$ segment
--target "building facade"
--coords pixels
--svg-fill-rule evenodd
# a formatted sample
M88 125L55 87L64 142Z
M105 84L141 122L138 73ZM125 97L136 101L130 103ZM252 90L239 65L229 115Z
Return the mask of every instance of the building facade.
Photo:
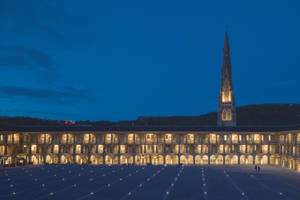
M207 165L240 164L277 165L294 169L300 171L300 129L296 130L282 131L251 131L250 129L226 131L220 129L216 131L190 131L186 130L178 131L174 130L166 131L120 131L110 132L96 131L90 132L78 131L62 132L58 131L52 132L0 132L0 155L3 159L4 164L29 163L37 165L46 163L65 164L69 163L88 164L105 164L109 165L126 164L147 165L145 164L162 165L166 164L171 165L183 164L190 165Z
M226 32L223 54L222 76L220 98L219 96L217 127L150 127L146 126L142 127L79 127L75 126L53 127L12 128L0 129L0 156L2 165L29 164L39 165L44 164L70 164L74 163L83 164L101 164L112 165L127 164L144 165L148 164L159 165L175 165L179 164L192 165L245 165L249 164L266 165L276 165L300 171L300 128L280 128L236 127L236 115L235 100L233 92L228 34Z

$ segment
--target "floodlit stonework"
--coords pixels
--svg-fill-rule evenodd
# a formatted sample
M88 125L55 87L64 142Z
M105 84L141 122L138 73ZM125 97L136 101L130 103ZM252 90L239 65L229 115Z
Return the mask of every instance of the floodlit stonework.
M181 164L192 165L204 165L209 164L213 165L234 164L239 164L278 165L300 171L300 130L293 130L289 131L269 131L259 132L237 131L196 131L192 132L188 131L145 131L126 132L120 131L111 133L107 132L46 132L48 133L34 132L0 133L0 155L2 156L4 164L8 164L24 162L34 164L57 163L66 164L70 163L87 164L105 164L109 165L126 164L147 165L145 164L162 165L166 164L171 165Z

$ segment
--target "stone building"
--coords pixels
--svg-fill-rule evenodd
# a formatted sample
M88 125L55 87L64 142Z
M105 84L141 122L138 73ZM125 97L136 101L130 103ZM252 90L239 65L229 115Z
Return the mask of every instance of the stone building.
M233 93L232 80L232 72L230 54L230 50L229 43L228 34L226 31L225 36L225 41L223 51L223 61L222 70L221 89L219 99L217 119L217 125L220 126L224 127L229 126L236 126L236 112L235 101L235 97Z
M2 164L6 165L15 164L61 164L75 163L82 164L104 164L108 165L129 164L144 165L148 164L159 165L175 165L179 164L192 165L245 165L249 164L266 165L276 165L300 171L300 127L269 128L263 127L236 127L236 114L232 83L228 36L226 32L225 40L221 87L218 110L218 126L214 127L155 127L149 126L133 127L85 127L73 126L51 127L4 128L0 129L0 155Z

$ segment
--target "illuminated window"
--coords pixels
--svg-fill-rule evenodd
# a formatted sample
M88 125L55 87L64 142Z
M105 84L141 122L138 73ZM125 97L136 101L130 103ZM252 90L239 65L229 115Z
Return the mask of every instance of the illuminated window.
M104 145L98 145L98 153L103 153L103 148L104 150L103 146Z
M80 154L81 152L81 145L76 145L76 149L75 150L77 154Z
M0 155L4 155L5 150L5 146L3 145L1 145L0 148Z
M82 141L86 144L90 143L89 142L90 136L89 134L84 134L84 141Z
M222 113L222 120L225 121L226 119L226 110L223 110Z
M53 152L56 154L60 153L59 152L59 145L54 145Z
M210 134L210 142L211 144L215 144L216 142L216 134Z
M246 151L246 145L240 145L240 153L245 153Z
M105 143L109 144L113 141L111 141L112 139L112 135L110 134L106 134L105 141Z
M124 145L120 145L120 153L126 153L126 146Z
M226 91L228 92L222 92L222 102L225 103L231 102L231 101L232 97L231 99L232 93L231 91Z
M128 144L133 144L133 140L134 136L133 134L128 134L127 140Z
M236 134L232 134L231 139L232 139L232 143L233 143L237 144L238 142L238 135Z
M231 114L231 110L227 110L226 116L226 120L230 121L232 119Z
M37 151L37 145L31 145L31 151L34 155Z
M171 142L172 137L171 134L165 134L165 143L170 144Z
M224 109L222 112L222 120L224 121L228 121L232 120L231 110L230 109L226 110Z
M264 153L268 153L268 145L262 145L262 152Z
M224 146L223 145L219 145L218 152L219 153L223 153Z
M66 144L67 142L67 134L63 134L62 137L61 142L62 144Z
M189 144L195 143L194 142L194 135L192 134L188 134L187 139Z

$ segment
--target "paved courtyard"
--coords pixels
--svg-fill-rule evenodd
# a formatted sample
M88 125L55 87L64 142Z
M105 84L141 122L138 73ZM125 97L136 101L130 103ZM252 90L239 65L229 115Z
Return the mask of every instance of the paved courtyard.
M0 168L0 199L32 199L36 200L49 199L65 199L80 200L85 199L118 200L176 200L196 200L200 199L209 200L242 199L265 200L269 199L274 200L279 199L300 200L300 173L290 170L267 166L261 166L261 174L256 173L253 166L146 166L98 166L88 165L84 166L74 165L46 165L42 166L31 166L11 168Z

